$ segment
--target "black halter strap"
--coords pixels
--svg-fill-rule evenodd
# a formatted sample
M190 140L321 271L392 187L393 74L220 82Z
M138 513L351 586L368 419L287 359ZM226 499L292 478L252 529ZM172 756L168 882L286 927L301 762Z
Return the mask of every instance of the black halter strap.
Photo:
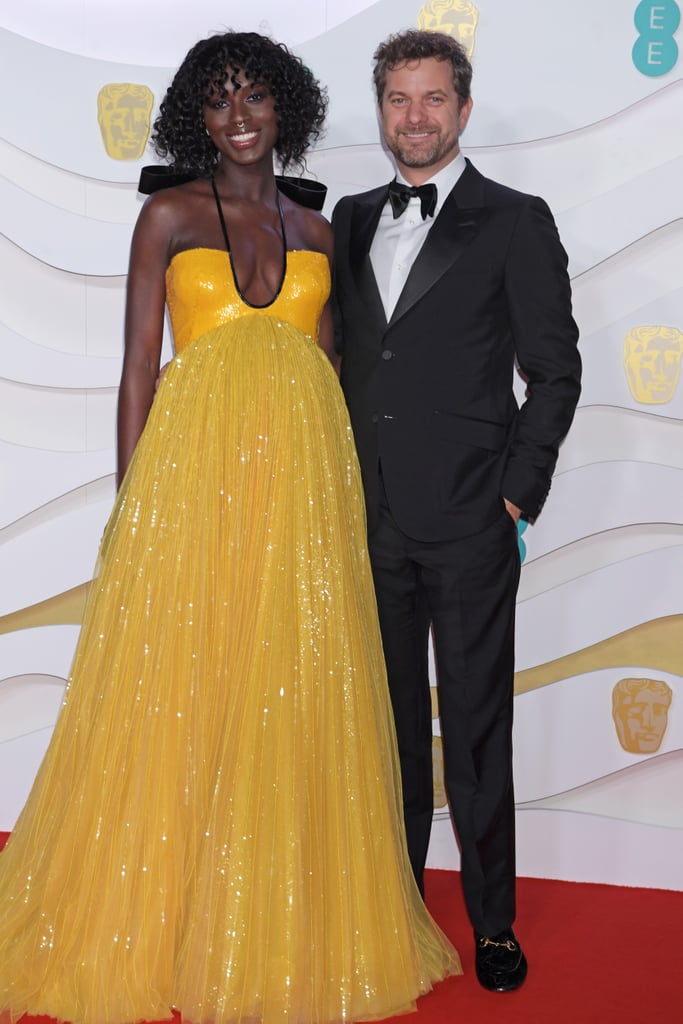
M276 292L268 302L261 304L256 304L249 301L241 290L234 263L228 234L222 207L215 180L212 176L211 183L223 236L230 263L234 284L240 298L249 308L260 309L267 308L275 302L280 294L284 284L287 268L287 245L284 216L278 192L276 196L283 248L282 269L279 283Z

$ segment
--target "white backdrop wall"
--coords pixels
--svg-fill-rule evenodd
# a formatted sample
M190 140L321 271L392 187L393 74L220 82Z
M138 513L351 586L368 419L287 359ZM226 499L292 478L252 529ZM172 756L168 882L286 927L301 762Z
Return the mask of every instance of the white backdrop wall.
M0 828L12 828L52 732L76 640L83 596L114 495L114 429L128 245L141 200L135 189L140 169L153 155L136 151L135 135L161 98L175 66L196 38L228 28L263 30L296 49L330 89L328 134L309 159L309 172L329 185L327 214L339 196L387 181L393 171L380 145L369 76L375 43L393 31L420 23L459 33L473 49L475 107L462 147L484 173L549 200L568 251L586 375L581 404L560 458L551 496L539 521L519 534L524 559L518 609L518 662L515 734L520 874L683 889L683 383L679 382L683 341L683 87L678 4L671 0L433 0L422 8L418 0L260 1L258 17L234 0L197 0L182 11L159 1L3 0L0 4L0 496ZM435 718L436 810L430 864L456 868L459 860L439 776L438 725ZM98 92L109 83L136 84L137 110L103 136L98 125Z

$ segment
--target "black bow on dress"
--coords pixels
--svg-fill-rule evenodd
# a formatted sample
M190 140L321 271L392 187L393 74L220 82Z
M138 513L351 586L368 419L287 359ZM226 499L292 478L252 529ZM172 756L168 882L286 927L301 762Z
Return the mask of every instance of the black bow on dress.
M318 211L322 210L328 188L321 183L313 180L284 175L274 175L278 190L298 204ZM149 165L141 168L138 190L147 195L164 188L180 185L196 179L195 173L186 173L166 165Z

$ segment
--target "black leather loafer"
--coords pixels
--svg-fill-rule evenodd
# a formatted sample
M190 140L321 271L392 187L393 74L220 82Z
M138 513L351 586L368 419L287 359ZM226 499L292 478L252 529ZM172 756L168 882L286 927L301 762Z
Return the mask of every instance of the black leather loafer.
M503 992L511 991L519 987L525 980L527 973L527 961L512 930L508 929L494 936L488 937L475 934L476 949L475 962L476 972L479 983L485 988L492 991Z

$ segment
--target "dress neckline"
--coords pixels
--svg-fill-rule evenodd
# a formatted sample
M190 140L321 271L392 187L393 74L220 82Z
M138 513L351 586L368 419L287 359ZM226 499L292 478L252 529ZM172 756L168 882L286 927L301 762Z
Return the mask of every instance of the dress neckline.
M272 297L268 302L261 304L253 303L247 299L241 289L234 264L229 238L221 203L214 177L210 179L218 213L221 228L229 261L235 288L242 302L251 309L266 309L274 304L282 291L287 271L287 244L284 217L278 191L276 196L279 218L283 251L282 260L282 269L279 283L277 289Z

